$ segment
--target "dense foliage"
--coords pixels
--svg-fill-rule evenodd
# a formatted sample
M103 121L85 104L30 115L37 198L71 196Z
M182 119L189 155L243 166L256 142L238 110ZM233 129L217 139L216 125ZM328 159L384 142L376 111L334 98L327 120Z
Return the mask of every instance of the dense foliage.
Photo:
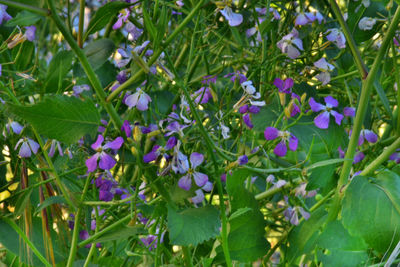
M225 1L65 0L0 0L0 130L0 266L86 266L389 266L399 261L400 241L400 145L399 34L400 9L394 0L254 1L249 0Z

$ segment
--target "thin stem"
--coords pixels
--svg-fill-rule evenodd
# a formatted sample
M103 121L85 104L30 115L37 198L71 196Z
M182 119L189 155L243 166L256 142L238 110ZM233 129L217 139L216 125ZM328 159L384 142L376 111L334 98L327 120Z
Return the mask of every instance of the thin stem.
M54 4L54 0L46 0L49 6L52 13L52 18L59 30L61 32L73 51L74 51L91 83L92 86L95 91L101 105L107 112L112 120L115 127L120 130L122 126L122 122L118 114L114 108L111 103L106 102L106 95L96 74L95 73L82 49L81 50L70 33L67 29L58 15Z
M80 0L80 9L79 18L78 35L78 45L81 49L83 46L83 30L85 14L85 0Z
M35 13L42 16L48 16L51 14L50 10L37 7L21 3L15 1L7 0L0 0L0 3L12 7L29 11L33 13Z
M79 232L80 218L82 211L82 206L80 206L77 211L76 215L75 216L74 227L72 239L71 244L70 252L66 266L69 267L73 266L74 261L77 249L78 248L77 243L79 236ZM80 201L81 201L82 203L86 196L90 183L91 179L91 175L89 175L86 179L86 180L83 191Z
M29 239L25 234L18 226L15 222L10 219L6 217L2 217L2 219L12 227L24 241L32 250L33 252L45 266L51 267L52 266Z
M339 7L337 4L335 0L329 0L332 10L336 17L342 29L354 58L356 65L363 80L367 78L368 73L368 69L365 65L362 59L359 51L354 39L348 26L344 19Z
M182 251L184 256L185 266L188 267L193 267L192 259L191 258L190 251L187 246L182 246Z
M390 146L383 150L383 152L373 161L366 167L365 166L364 170L359 174L365 176L369 175L380 166L380 165L388 160L391 154L393 154L396 150L396 149L400 147L400 137L398 138L397 138L395 142L393 142Z
M347 183L356 149L361 129L365 116L372 88L373 88L375 79L382 60L391 41L394 35L400 20L400 7L397 7L394 17L383 40L382 44L374 61L371 70L363 84L353 128L352 133L345 158L350 160L345 161L342 168L339 179L332 205L329 211L328 218L328 222L336 219L340 209L340 202L343 196L344 192L342 189Z

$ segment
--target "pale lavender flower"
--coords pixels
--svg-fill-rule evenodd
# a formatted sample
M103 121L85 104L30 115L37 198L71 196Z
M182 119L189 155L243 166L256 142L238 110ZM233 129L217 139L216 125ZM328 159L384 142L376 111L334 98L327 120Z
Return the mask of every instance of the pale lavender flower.
M196 190L195 192L196 196L192 197L191 199L194 204L196 204L201 203L204 199L204 191L207 192L211 192L212 188L213 188L213 184L211 182L207 181L205 185L201 188Z
M31 157L32 153L35 154L37 153L40 147L40 145L36 142L33 140L29 138L21 138L17 143L14 149L16 150L17 149L19 145L21 145L19 151L18 155L23 158L26 158Z
M304 51L302 41L299 37L298 39L298 33L297 31L294 27L291 32L283 37L277 44L278 48L283 52L281 53L287 54L288 58L294 59L300 56L300 51L298 50Z
M316 118L315 116L314 122L317 127L321 129L326 129L329 127L330 115L334 116L335 120L335 121L339 126L344 116L334 110L333 109L333 108L338 106L338 101L334 98L332 96L328 96L324 98L326 105L321 104L316 102L311 96L309 103L309 104L312 110L312 111L316 112L323 111Z
M315 76L321 83L322 81L322 85L324 85L328 84L331 78L330 76L330 72L335 68L332 64L328 63L325 58L322 58L315 62L314 61L314 66L318 68L321 72Z
M267 127L264 132L264 136L266 140L273 140L278 138L282 139L281 140L276 146L273 153L280 157L282 157L286 155L287 151L287 144L285 143L288 143L289 148L291 151L295 151L297 149L298 145L298 140L294 135L287 131L281 131L273 127Z
M116 162L113 157L106 153L105 150L110 149L116 150L120 148L122 145L124 141L122 137L118 137L113 141L108 142L104 145L102 146L103 140L104 142L104 138L102 135L98 135L96 142L91 145L91 148L97 152L85 162L88 169L88 172L92 172L96 170L97 166L98 165L100 169L106 170L110 170L111 169L115 166ZM101 159L100 160L99 164L97 164L98 159Z
M83 85L76 85L72 87L74 88L72 88L74 93L72 94L77 97L79 96L79 95L85 91L89 91L90 89L89 85L85 84L81 84Z
M376 23L376 19L374 18L368 17L364 17L359 21L358 25L359 29L360 29L364 31L371 30Z
M204 104L208 103L211 98L212 100L212 95L210 89L207 87L202 87L198 90L193 94L192 93L192 98L194 98L195 103L198 104Z
M308 24L309 23L309 19L308 18L304 12L299 12L295 20L295 26L304 25Z
M233 12L231 8L228 6L227 6L222 10L220 10L220 12L225 18L229 23L229 25L233 27L241 24L243 20L243 16L241 14Z
M306 12L305 15L308 19L310 23L314 22L316 19L320 25L324 19L324 18L320 12L318 11L313 11L311 12Z
M128 9L124 9L123 12L121 12L118 16L117 22L114 24L112 28L115 30L116 30L122 27L123 23L126 22L130 14L130 11Z
M60 142L56 140L52 140L50 148L48 155L51 157L53 157L55 153L56 147L58 151L60 156L63 156L64 154L62 149L61 146Z
M358 141L358 145L361 146L364 142L366 140L370 143L376 143L378 139L378 137L373 131L366 129L364 129L360 131L360 135Z
M19 135L22 131L24 127L25 126L23 126L17 122L15 121L14 121L7 123L6 126L8 132L10 132L10 127L14 133Z
M208 180L208 176L205 174L194 170L204 161L204 157L201 153L193 152L190 156L190 162L191 168L189 168L188 173L184 176L178 181L178 186L187 191L191 189L192 175L195 182L198 187L202 187L206 184Z
M328 34L326 37L328 40L336 44L337 47L342 49L346 47L346 40L344 35L339 29L335 28L330 28L332 29L328 29L325 33L329 33Z
M26 31L25 32L25 36L27 40L33 42L35 38L36 28L33 24L32 26L29 26L25 27Z
M174 148L174 151L172 160L171 164L172 170L176 173L182 174L186 173L189 169L189 162L186 155L183 154L180 150L180 146L181 144L179 140Z
M143 34L143 30L137 27L132 23L129 20L125 25L125 29L132 37L133 41L135 41Z
M141 111L144 111L148 109L148 103L152 101L149 95L144 92L141 88L137 88L137 90L134 94L130 95L125 99L125 103L129 108L130 109L134 107Z

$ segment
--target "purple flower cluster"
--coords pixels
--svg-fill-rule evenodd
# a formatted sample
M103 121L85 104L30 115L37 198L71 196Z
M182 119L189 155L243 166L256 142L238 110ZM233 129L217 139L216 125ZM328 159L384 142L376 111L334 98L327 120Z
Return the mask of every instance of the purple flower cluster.
M113 157L106 153L105 150L111 149L114 150L118 150L122 145L124 141L122 137L118 137L113 141L108 142L102 145L104 138L102 135L98 135L96 142L91 145L91 148L97 152L93 156L86 160L86 165L88 169L88 172L92 172L96 170L97 166L103 170L110 170L115 166L116 162ZM100 158L99 164L97 163Z
M287 151L287 144L288 142L289 149L292 151L296 151L296 150L298 146L298 139L288 131L281 131L273 127L267 127L264 132L264 136L266 140L271 140L280 139L280 141L276 146L274 150L274 154L280 157L282 157L286 155Z

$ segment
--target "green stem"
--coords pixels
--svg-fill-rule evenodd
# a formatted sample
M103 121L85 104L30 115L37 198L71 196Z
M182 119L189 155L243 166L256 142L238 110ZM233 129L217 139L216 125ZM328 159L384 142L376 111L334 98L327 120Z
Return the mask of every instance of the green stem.
M356 115L351 137L345 157L347 159L351 159L344 162L340 175L334 198L328 216L328 222L336 219L340 209L340 202L344 193L343 187L347 184L349 175L352 167L352 164L361 129L365 116L369 99L379 67L389 45L394 35L400 20L400 7L397 7L394 17L383 40L382 44L374 61L371 70L363 84Z
M365 166L364 170L359 174L365 176L369 175L375 170L382 164L386 162L389 158L391 154L393 154L396 150L396 149L400 147L400 137L398 138L397 138L395 142L393 142L390 146L383 150L383 152L373 161L366 167Z
M3 220L13 228L24 241L32 250L33 252L45 266L51 267L52 266L29 239L25 234L18 226L15 222L10 219L6 217L2 217L2 221Z
M114 108L111 103L106 102L106 95L96 74L95 73L82 49L79 47L70 33L67 29L58 15L54 4L54 0L46 0L49 6L52 13L51 16L56 25L78 58L84 70L90 81L93 88L94 89L102 107L106 110L112 120L115 127L120 130L122 126L122 122L118 114Z
M365 65L362 59L359 51L354 39L348 26L343 17L339 7L336 2L335 0L329 0L332 10L336 17L342 29L354 58L356 65L363 80L367 78L368 73L368 69Z
M158 50L154 54L149 60L147 64L150 66L156 61L161 54L164 48L168 46L173 40L185 27L187 23L189 23L197 12L207 0L200 0L196 6L195 7L174 31L167 39ZM126 89L131 85L137 81L144 73L144 69L141 69L138 71L131 77L121 85L107 97L107 102L109 102L117 96L119 95L119 93ZM47 0L50 1L52 0Z
M79 237L79 233L80 219L82 211L82 206L80 206L77 211L76 215L75 216L74 227L72 239L71 244L70 252L67 263L66 267L71 267L73 266L76 253L78 246L77 247L77 242ZM80 201L82 203L85 198L92 178L90 174L86 179L86 180L83 191Z
M182 246L182 251L184 256L185 266L188 267L193 267L192 259L191 258L190 251L187 246Z
M82 247L93 242L94 241L104 234L119 227L123 224L131 220L132 215L130 214L128 214L128 215L120 219L116 222L112 224L95 234L91 236L87 239L77 244L78 247Z
M78 35L78 45L81 49L83 46L83 32L85 9L85 0L80 0L80 9L79 18Z
M35 13L42 16L48 16L51 14L49 10L21 3L15 1L7 0L0 0L0 3L8 6L18 8L16 9L21 9L29 11L33 13Z

